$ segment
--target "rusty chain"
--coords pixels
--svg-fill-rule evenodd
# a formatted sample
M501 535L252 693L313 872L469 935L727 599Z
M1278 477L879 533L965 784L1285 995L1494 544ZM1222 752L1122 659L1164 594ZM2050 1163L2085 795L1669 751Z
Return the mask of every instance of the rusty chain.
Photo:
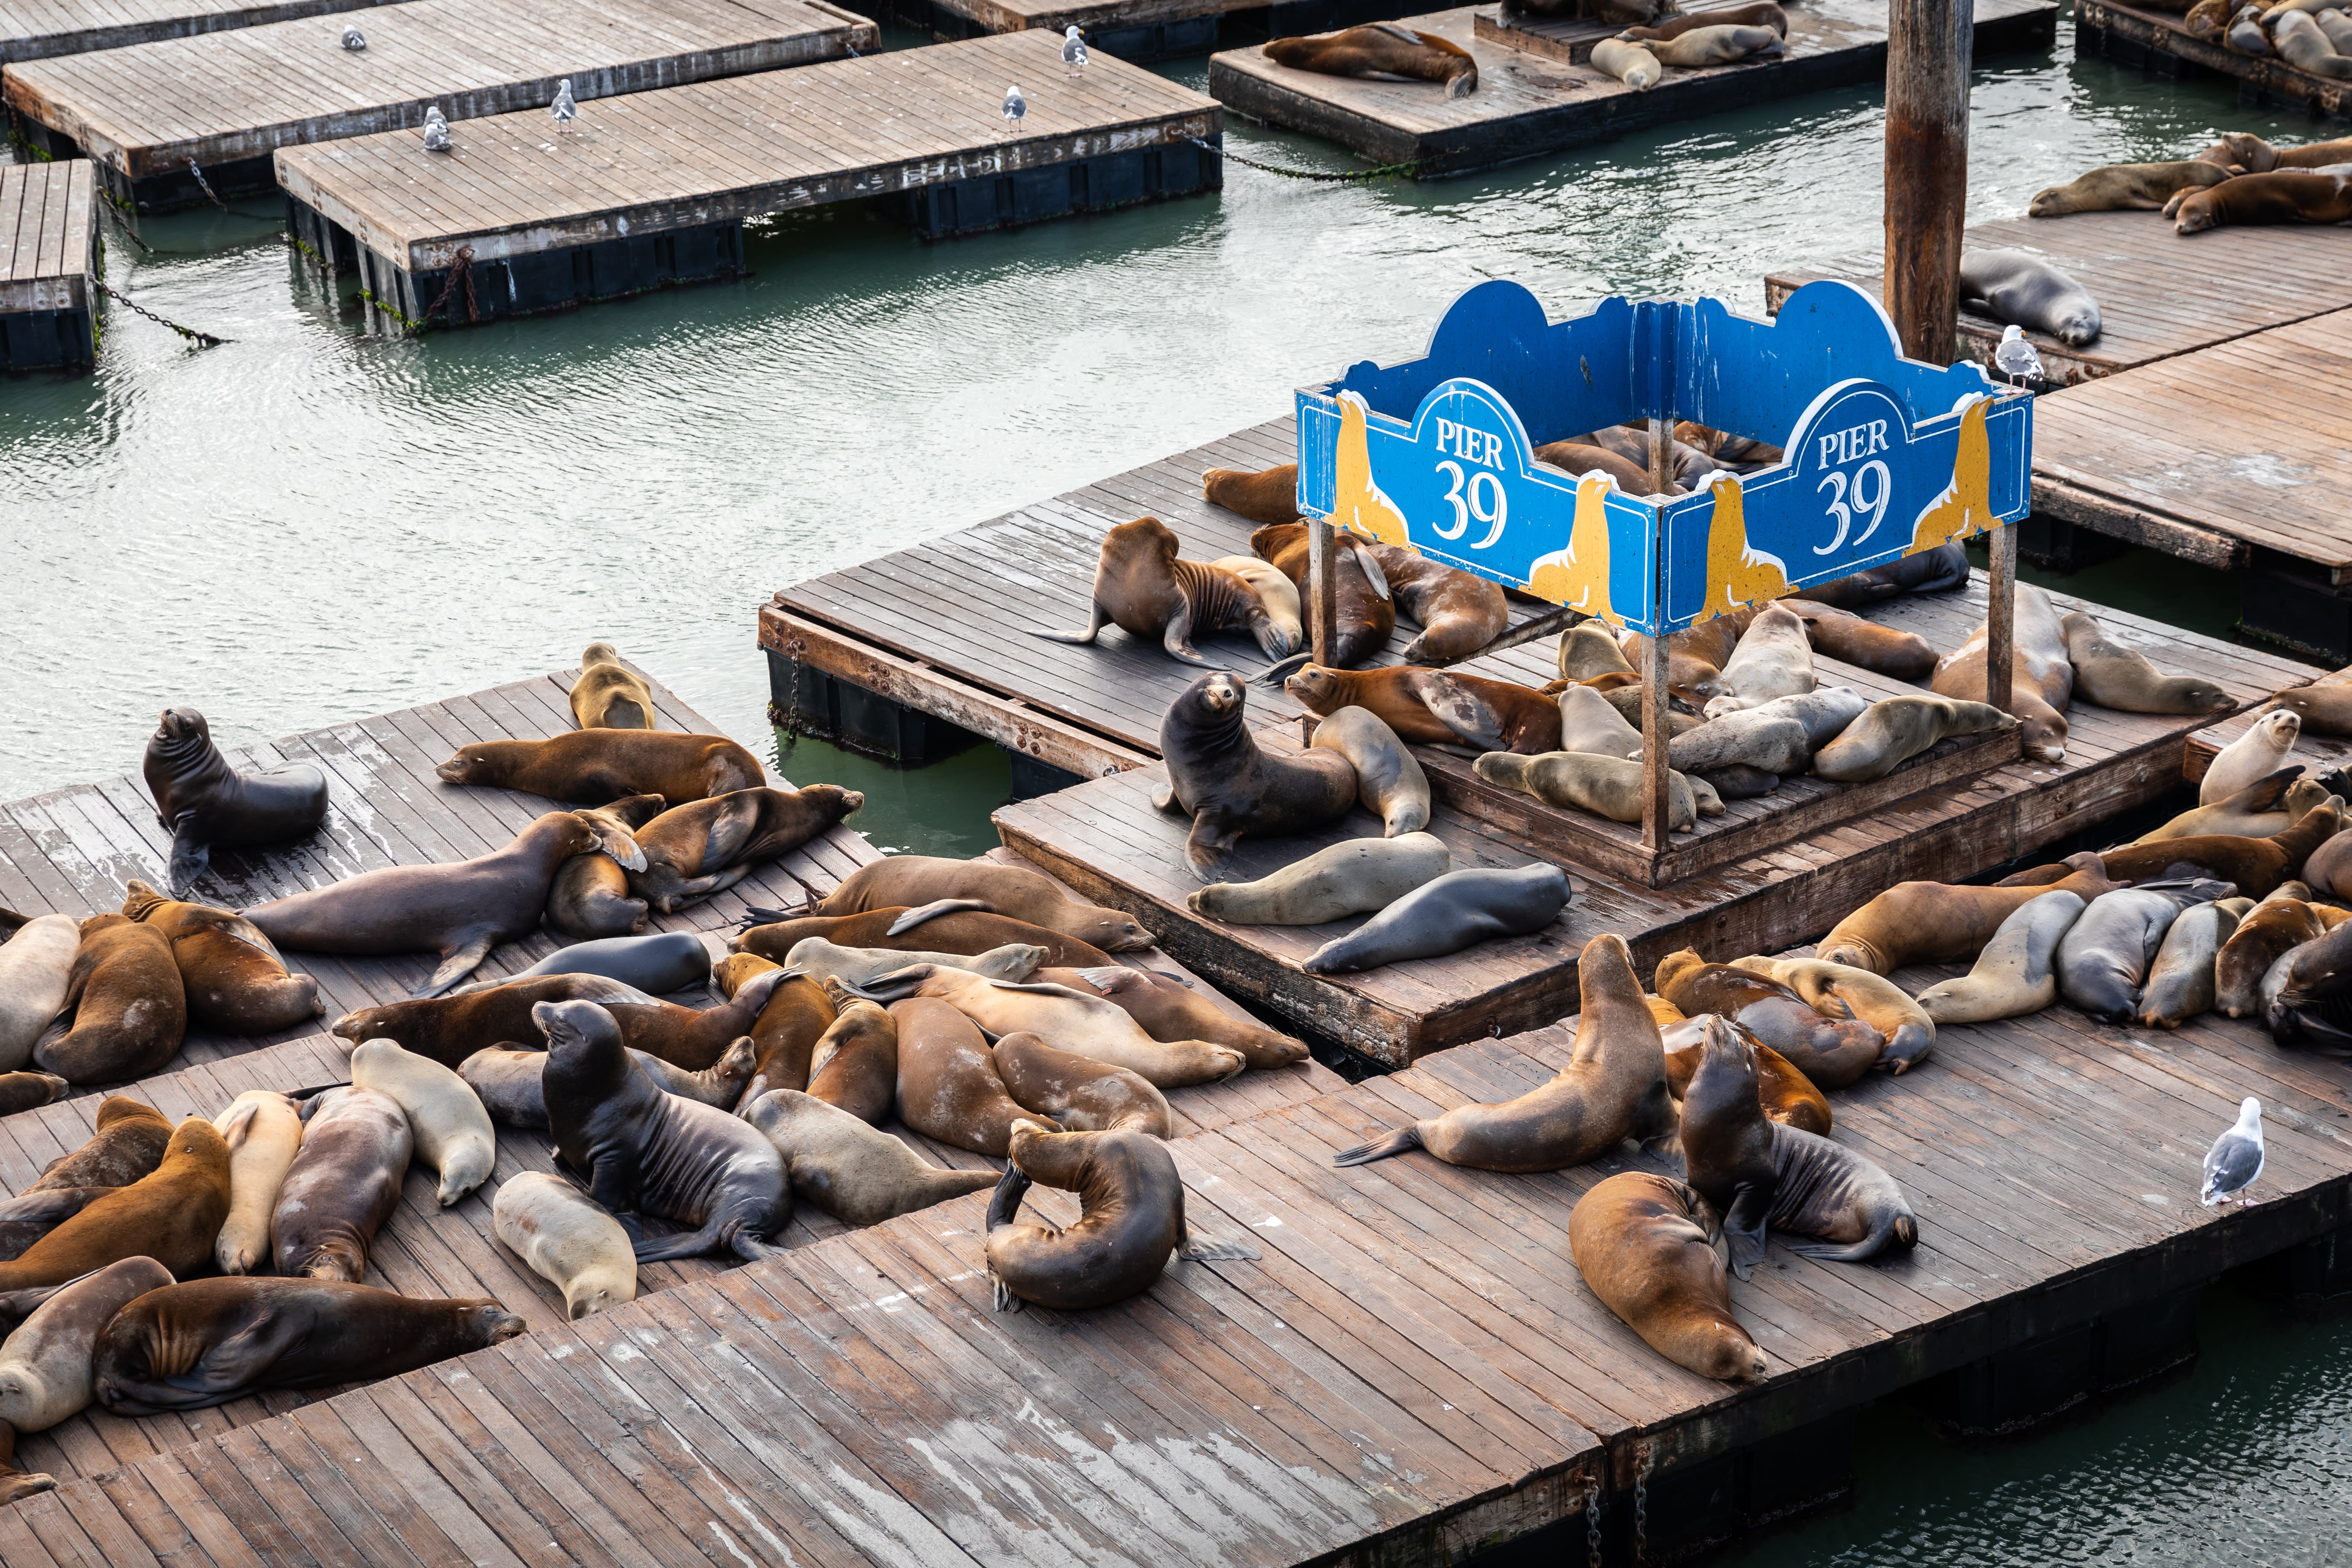
M101 293L131 310L136 313L174 332L202 347L220 346L232 341L187 328L164 318L133 301L110 285L100 281L97 286Z
M1646 1480L1651 1472L1653 1461L1651 1445L1645 1441L1638 1447L1634 1495L1633 1560L1637 1568L1643 1563L1646 1544Z
M461 279L465 287L467 322L476 323L479 321L474 281L471 269L476 253L471 246L460 246L452 258L447 278L440 293L423 312L422 321L428 325L434 314L449 301ZM454 312L449 318L454 323Z
M788 638L781 652L793 665L791 697L782 729L787 744L795 743L802 734L802 712L801 693L806 647L804 640L797 632Z
M1585 1504L1589 1568L1602 1568L1602 1554L1601 1523L1601 1474L1597 1471L1587 1486Z

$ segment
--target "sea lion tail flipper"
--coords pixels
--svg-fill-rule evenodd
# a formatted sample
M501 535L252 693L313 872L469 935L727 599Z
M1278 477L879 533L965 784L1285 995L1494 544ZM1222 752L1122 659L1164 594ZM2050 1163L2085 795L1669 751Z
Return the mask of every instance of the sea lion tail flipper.
M715 1223L695 1231L635 1240L632 1246L635 1261L640 1264L697 1257L733 1244L725 1233L734 1221Z
M1080 969L1079 976L1096 990L1108 995L1144 984L1144 976L1141 972L1120 965Z
M1055 641L1081 645L1092 645L1108 621L1100 604L1091 605L1089 623L1083 632L1067 633L1035 627L1026 628L1031 635Z
M1361 543L1350 542L1358 563L1376 596L1384 601L1391 601L1392 597L1390 584L1379 563Z
M1297 652L1276 663L1254 679L1256 683L1271 687L1280 686L1289 674L1313 661L1313 654L1310 648Z
M1386 1137L1339 1152L1333 1155L1333 1164L1338 1167L1355 1166L1399 1154L1415 1148L1424 1147L1419 1123L1415 1122L1396 1130Z
M778 923L799 916L793 911L761 906L748 906L743 914L737 919L734 929L739 934L762 924ZM810 906L805 901L801 914L806 913Z
M1256 1249L1240 1242L1209 1239L1192 1229L1188 1223L1183 1237L1175 1250L1175 1255L1183 1260L1196 1262L1234 1261L1258 1261L1263 1255Z
M1875 1229L1873 1234L1855 1243L1846 1246L1838 1246L1822 1242L1791 1242L1784 1244L1796 1255L1818 1261L1857 1262L1866 1260L1881 1250L1888 1237Z
M992 1306L994 1310L1001 1313L1016 1313L1024 1310L1026 1304L1024 1300L1013 1294L992 1267L988 1272L992 1292Z
M453 989L486 960L495 944L495 932L483 931L469 938L447 952L426 981L409 994L412 1000L428 999L441 995Z
M887 928L886 936L897 937L939 916L964 910L990 912L990 907L984 900L973 899L943 899L907 910Z
M1014 1222L1023 1201L1032 1184L1032 1179L1016 1167L1008 1165L995 1187L986 1212L983 1235Z

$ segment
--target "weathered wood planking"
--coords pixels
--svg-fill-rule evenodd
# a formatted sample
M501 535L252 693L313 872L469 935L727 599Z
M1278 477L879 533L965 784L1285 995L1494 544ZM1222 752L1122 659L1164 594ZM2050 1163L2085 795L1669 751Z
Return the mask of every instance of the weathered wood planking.
M366 10L395 0L6 0L0 4L0 64L26 61L349 11Z
M0 93L12 109L102 163L136 199L180 195L192 160L216 189L268 188L269 154L279 148L419 127L432 105L452 121L545 108L564 79L581 101L835 58L878 45L875 24L823 0L415 0L365 16L365 50L342 49L340 21L310 18L9 67L0 74ZM414 132L397 137L413 172L432 160ZM176 183L153 192L143 187L168 174ZM542 114L536 127L541 140L554 129Z
M1779 58L1696 70L1674 69L1655 87L1639 92L1588 65L1569 63L1577 26L1535 22L1525 27L1498 27L1490 11L1470 6L1404 18L1404 25L1442 37L1471 52L1479 66L1478 89L1464 99L1447 100L1436 84L1345 79L1277 66L1255 47L1223 51L1211 58L1210 91L1219 100L1255 120L1331 139L1380 163L1414 163L1421 176L1456 174L1797 93L1881 79L1885 58L1885 9L1864 0L1823 0L1791 10L1786 53ZM2046 46L2054 36L2056 7L2046 0L1977 0L1977 53Z
M23 163L0 166L0 369L26 370L91 363L95 360L99 255L93 209L95 183L86 162Z
M2085 55L2103 53L2127 65L2149 66L2153 55L2236 78L2266 98L2305 106L2312 111L2343 118L2352 113L2352 82L2307 73L2275 56L2250 56L2191 36L2185 27L2185 13L2167 14L2154 9L2116 5L2110 0L2086 0L2075 16L2079 47Z

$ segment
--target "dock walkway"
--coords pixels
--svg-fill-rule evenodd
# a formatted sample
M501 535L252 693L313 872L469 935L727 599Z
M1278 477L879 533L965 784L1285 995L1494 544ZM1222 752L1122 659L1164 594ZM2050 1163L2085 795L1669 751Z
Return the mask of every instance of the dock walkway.
M0 370L24 371L93 363L97 355L99 245L94 213L95 183L87 162L0 165Z

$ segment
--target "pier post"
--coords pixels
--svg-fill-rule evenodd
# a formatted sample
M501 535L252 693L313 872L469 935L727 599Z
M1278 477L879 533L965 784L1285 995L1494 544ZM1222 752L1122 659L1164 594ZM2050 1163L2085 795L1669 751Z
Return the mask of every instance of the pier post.
M1643 742L1643 847L1653 855L1662 854L1667 847L1670 819L1670 778L1668 746L1672 732L1668 718L1668 660L1664 636L1653 635L1645 638L1643 666L1642 737ZM1671 426L1664 418L1653 416L1648 423L1649 475L1654 495L1669 494L1672 455ZM1660 568L1654 571L1652 599L1659 623L1664 621L1663 549L1659 550Z
M2012 650L2017 549L2016 524L2002 524L1991 530L1989 536L1989 594L1987 621L1986 703L2005 711L2011 711L2013 672Z
M1332 648L1336 605L1332 556L1335 529L1328 521L1310 517L1306 520L1309 526L1308 616L1313 662L1327 668L1336 668Z
M1967 0L1890 0L1887 67L1884 216L1886 257L1882 296L1907 356L1938 365L1950 364L1956 353L1958 275L1967 197L1969 81L1973 38L1973 9Z

